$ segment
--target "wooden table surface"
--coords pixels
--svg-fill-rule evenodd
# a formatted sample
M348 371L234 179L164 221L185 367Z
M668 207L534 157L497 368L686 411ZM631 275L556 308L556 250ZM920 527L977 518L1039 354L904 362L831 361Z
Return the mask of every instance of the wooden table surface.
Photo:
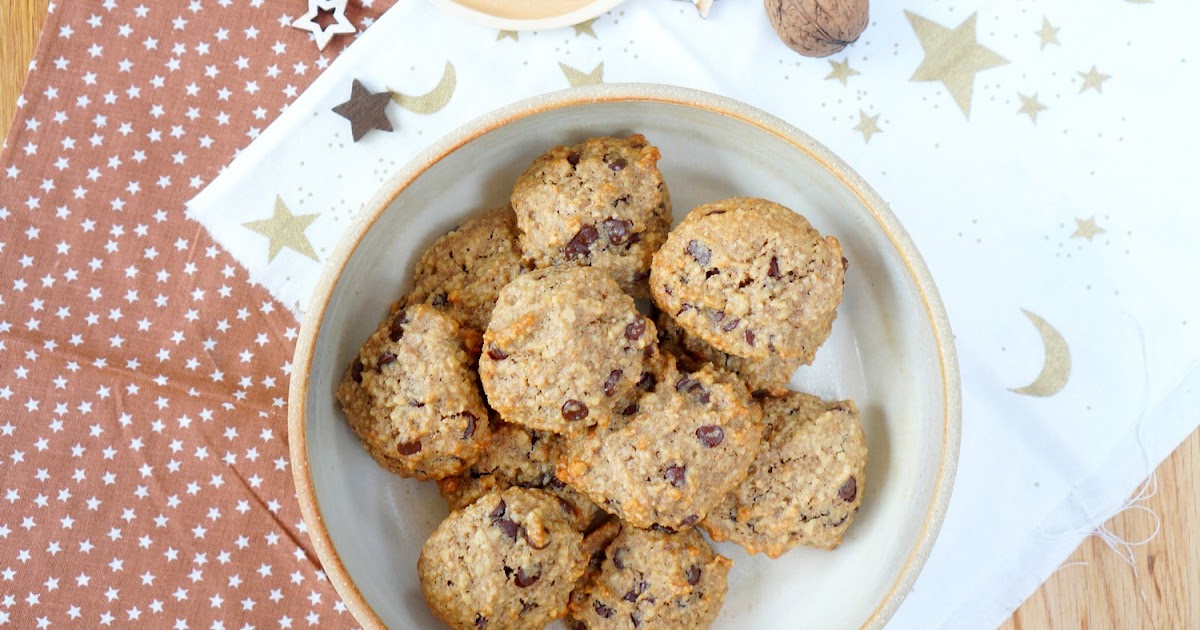
M1143 503L1161 518L1161 532L1149 543L1134 550L1134 566L1130 566L1095 536L1088 538L1053 576L1002 625L1003 630L1034 630L1068 628L1147 628L1170 629L1200 628L1200 502L1195 494L1200 487L1200 431L1195 432L1158 468L1158 494ZM30 58L34 53L49 0L0 0L0 126L7 131ZM1144 538L1154 529L1154 518L1144 511L1136 510L1116 515L1105 527L1130 541Z

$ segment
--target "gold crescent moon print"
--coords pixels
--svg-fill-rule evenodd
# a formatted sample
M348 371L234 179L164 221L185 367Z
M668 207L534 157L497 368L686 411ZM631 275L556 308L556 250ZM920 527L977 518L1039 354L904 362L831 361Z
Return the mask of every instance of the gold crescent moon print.
M437 85L427 93L419 95L407 95L392 89L392 100L401 107L417 114L429 115L437 112L447 104L455 91L456 83L456 72L452 63L447 61L441 78Z
M1071 366L1070 350L1066 341L1056 329L1035 313L1021 309L1040 334L1045 348L1045 358L1041 371L1031 384L1010 390L1016 393L1029 396L1046 397L1056 394L1065 386L1069 378Z

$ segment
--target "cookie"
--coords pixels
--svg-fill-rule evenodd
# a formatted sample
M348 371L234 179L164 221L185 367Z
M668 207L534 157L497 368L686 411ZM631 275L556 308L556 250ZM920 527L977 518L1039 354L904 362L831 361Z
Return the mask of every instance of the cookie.
M437 480L437 486L452 511L465 507L486 494L516 486L544 490L557 498L564 514L577 530L586 531L605 513L586 497L568 486L556 477L555 468L561 452L561 437L548 433L528 430L518 425L498 422L493 425L491 445L481 457L462 474Z
M660 335L660 346L663 351L673 353L689 369L697 369L704 363L711 363L718 368L736 374L756 397L767 395L780 395L787 391L786 386L801 363L800 358L786 358L776 355L755 359L739 357L719 351L703 340L688 334L668 314L660 312L656 319Z
M485 451L491 438L487 412L456 322L430 305L419 304L400 310L382 322L361 348L357 357L348 368L336 394L351 426L370 455L382 466L402 476L433 479L461 473Z
M566 441L563 455L558 467L558 477L589 496L598 505L636 527L678 530L693 526L736 485L744 479L760 447L761 409L736 378L707 364L696 373L681 373L668 355L668 364L653 391L642 396L631 416L622 416L606 428L597 428Z
M732 565L729 559L714 553L707 541L695 529L677 533L646 531L626 526L607 548L606 557L599 571L590 578L585 586L573 595L569 613L575 627L591 629L680 628L694 629L707 628L717 616L727 591L727 575Z
M632 298L623 293L611 277L597 268L562 266L538 270L521 275L502 290L485 336L479 371L490 406L508 422L543 431L560 433L608 423L640 380L647 359L657 353L657 333L652 322L638 312Z
M837 547L861 504L865 487L866 445L857 409L852 401L825 402L811 395L795 392L762 402L767 427L763 435L763 447L751 468L750 476L711 511L701 525L717 541L733 541L752 553L763 552L774 559L799 544L828 550Z
M469 339L469 345L477 352L482 335L486 328L500 290L522 272L516 217L509 206L479 213L438 239L422 254L414 269L415 287L406 298L405 304L427 303L447 314L457 322Z
M651 273L651 292L658 307L672 316L684 330L720 351L740 357L759 359L774 355L808 364L830 333L843 290L845 263L837 238L821 236L805 218L783 206L762 199L736 198L698 206L671 232L665 244L654 256Z
M453 629L539 629L566 613L569 595L588 564L582 548L582 537L563 516L556 499L540 490L511 488L486 495L466 508L452 513L437 528L423 545L417 568L423 594L432 612Z
M667 188L657 167L660 152L639 134L624 138L592 138L572 147L556 146L540 157L516 181L510 198L521 233L520 242L526 263L539 267L568 264L589 266L607 271L625 291L636 297L648 297L646 285L652 254L664 243L671 220L671 207Z

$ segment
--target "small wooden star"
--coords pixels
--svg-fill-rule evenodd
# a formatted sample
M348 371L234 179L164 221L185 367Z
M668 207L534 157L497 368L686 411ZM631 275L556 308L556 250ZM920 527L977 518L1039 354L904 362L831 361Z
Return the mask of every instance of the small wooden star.
M355 33L356 29L346 16L346 11L348 0L308 0L308 9L306 13L291 24L292 27L310 32L314 35L318 49L323 51L334 35ZM317 17L321 11L331 12L334 22L323 29L317 21Z
M386 113L386 108L391 99L391 93L387 91L372 94L359 80L355 79L352 85L352 93L350 99L335 107L331 110L351 122L353 139L355 143L370 131L376 129L389 132L393 131L393 127Z

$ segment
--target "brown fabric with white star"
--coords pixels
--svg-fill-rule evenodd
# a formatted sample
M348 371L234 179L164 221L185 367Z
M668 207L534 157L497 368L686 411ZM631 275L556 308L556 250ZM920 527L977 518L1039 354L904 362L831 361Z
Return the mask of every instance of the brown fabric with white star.
M184 212L184 203L304 89L353 36L337 36L321 56L309 34L287 26L307 8L304 0L197 0L172 2L106 0L61 3L51 11L0 164L0 441L0 624L18 628L69 627L243 628L346 627L354 624L315 560L295 499L286 444L285 397L297 322ZM363 0L348 11L361 32L392 2Z

